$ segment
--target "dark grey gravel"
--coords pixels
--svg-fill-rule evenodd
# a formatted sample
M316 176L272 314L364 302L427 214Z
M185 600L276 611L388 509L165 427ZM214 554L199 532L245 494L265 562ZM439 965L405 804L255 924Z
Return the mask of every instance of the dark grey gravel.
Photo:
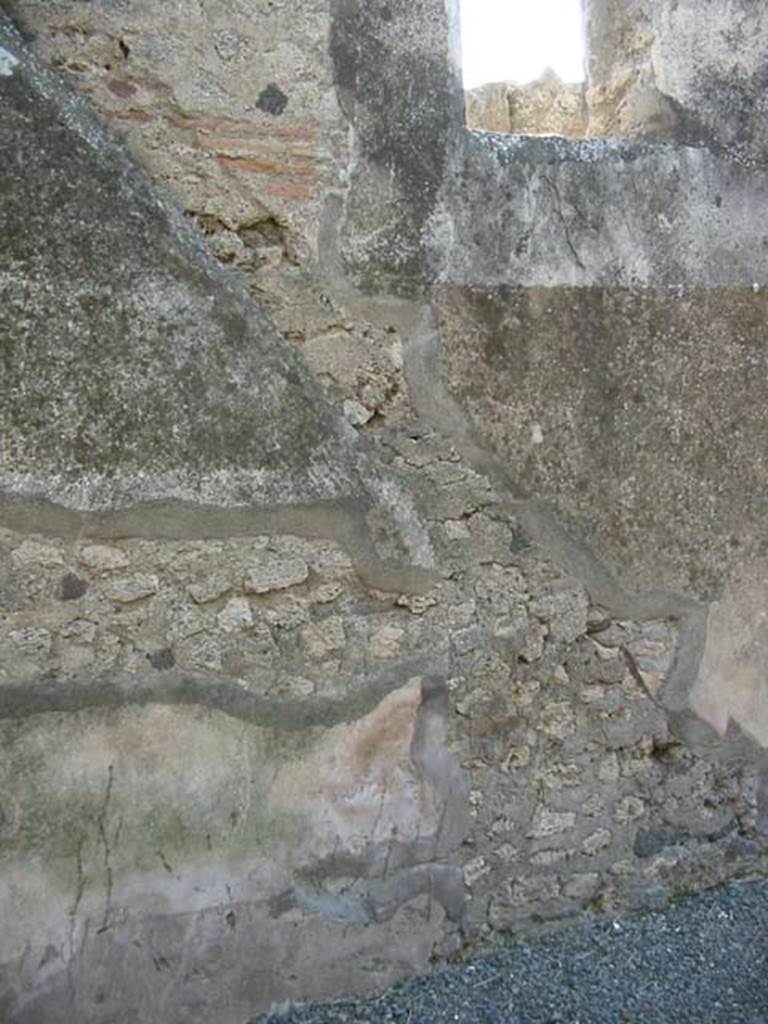
M768 881L738 884L688 900L667 911L619 919L593 918L555 934L527 941L517 941L489 955L400 984L374 1000L308 1006L253 1020L254 1024L520 1024L768 1024Z

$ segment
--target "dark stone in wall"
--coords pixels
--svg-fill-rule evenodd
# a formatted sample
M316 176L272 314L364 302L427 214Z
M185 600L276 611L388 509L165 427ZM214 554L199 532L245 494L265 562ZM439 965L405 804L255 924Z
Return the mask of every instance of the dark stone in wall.
M686 834L674 829L658 826L650 828L638 830L634 844L634 853L641 858L647 858L657 854L667 847L679 843L683 843L687 838Z
M288 103L288 97L275 83L271 83L262 90L256 102L256 107L265 112L279 117L284 111Z
M76 600L82 597L87 593L88 587L87 581L82 579L73 573L67 573L61 580L59 596L62 601Z
M146 656L152 667L160 671L172 669L176 665L176 660L172 650L169 648L163 648Z

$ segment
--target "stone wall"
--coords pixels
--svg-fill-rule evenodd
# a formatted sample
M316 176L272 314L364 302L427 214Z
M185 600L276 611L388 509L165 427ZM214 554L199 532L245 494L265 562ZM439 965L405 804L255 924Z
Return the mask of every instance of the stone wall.
M695 0L674 3L651 0L588 0L586 7L586 29L589 45L587 101L590 111L590 133L600 135L642 135L653 138L670 138L695 144L704 143L759 162L764 159L766 142L764 84L766 74L764 44L768 14L762 6L743 0L707 7L705 17Z
M560 135L577 138L586 135L587 112L583 84L563 83L554 71L548 69L538 80L521 85L513 82L491 83L466 91L466 122L468 128L503 133L540 134Z
M552 72L546 72L537 81L524 84L509 82L488 84L467 91L467 124L469 128L497 132L562 135L577 138L638 138L726 148L746 159L764 160L766 145L766 123L764 38L768 27L768 15L761 6L745 0L707 6L706 14L696 0L675 3L656 0L583 0L586 68L585 85L562 84Z
M124 4L14 0L0 30L0 136L13 159L4 171L0 412L0 715L2 732L0 1014L12 1024L216 1021L237 1024L273 1002L375 989L456 951L585 913L660 906L689 892L766 869L765 703L763 322L768 268L760 214L766 195L758 102L736 135L724 134L722 94L702 91L702 131L681 141L525 139L465 131L453 7L440 0ZM649 8L664 66L676 103L697 110L694 25L661 1ZM589 83L616 81L633 48L616 20ZM713 42L698 70L726 60ZM732 23L754 32L752 13ZM746 69L758 48L738 50Z

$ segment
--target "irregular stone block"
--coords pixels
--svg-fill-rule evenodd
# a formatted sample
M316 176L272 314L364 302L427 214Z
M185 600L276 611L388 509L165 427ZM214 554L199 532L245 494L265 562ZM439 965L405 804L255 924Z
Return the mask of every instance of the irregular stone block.
M127 555L120 549L104 545L88 545L79 552L79 561L88 568L97 572L109 572L125 568L129 562Z
M248 599L243 597L232 597L217 616L217 622L220 629L227 633L248 628L253 625L253 616Z
M158 592L159 586L159 581L157 576L150 574L138 574L134 576L113 578L104 585L104 593L110 600L120 604L129 604L152 596Z
M259 594L265 594L271 591L286 589L303 583L307 580L309 573L309 568L304 560L297 558L283 558L266 554L249 567L245 580L245 587L248 592Z
M529 838L541 838L564 832L574 827L576 820L576 815L572 812L557 812L541 807L535 814L533 824L528 834Z

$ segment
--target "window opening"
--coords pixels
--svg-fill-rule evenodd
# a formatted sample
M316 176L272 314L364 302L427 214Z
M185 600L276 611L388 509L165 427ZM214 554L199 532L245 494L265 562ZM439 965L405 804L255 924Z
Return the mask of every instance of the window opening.
M461 0L462 59L468 127L491 131L530 134L551 134L582 137L586 130L584 70L585 54L582 0Z

